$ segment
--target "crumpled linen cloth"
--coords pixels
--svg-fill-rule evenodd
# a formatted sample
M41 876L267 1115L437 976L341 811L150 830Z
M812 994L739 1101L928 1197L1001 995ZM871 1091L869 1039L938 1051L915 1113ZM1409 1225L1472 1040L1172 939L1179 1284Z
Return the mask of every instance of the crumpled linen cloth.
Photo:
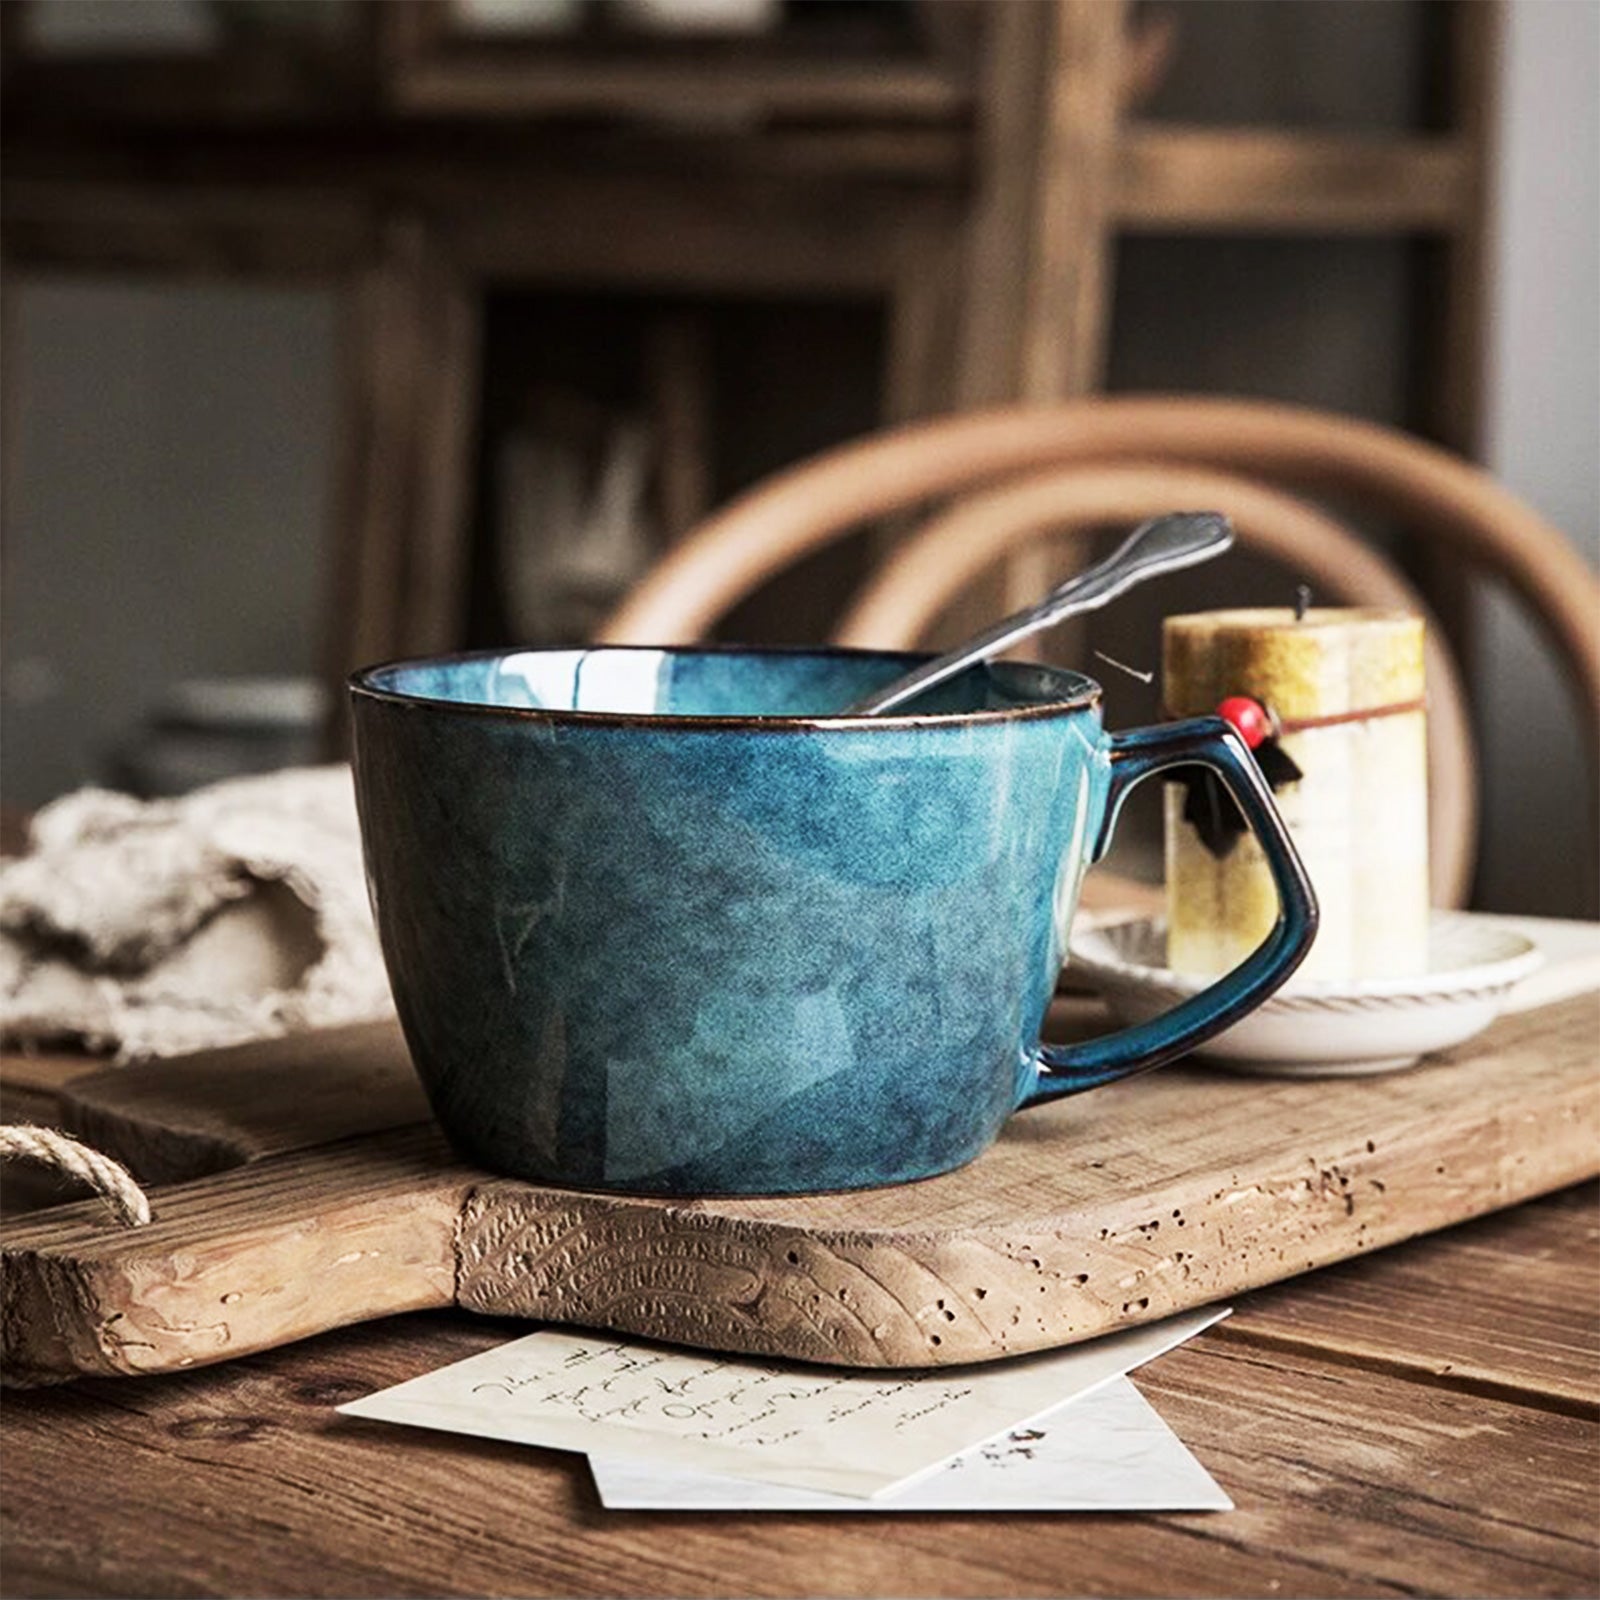
M0 1031L8 1043L76 1042L130 1060L181 1053L309 1028L387 1018L393 1007L367 898L350 768L339 766L294 769L219 783L174 800L147 801L91 787L66 795L39 811L32 822L28 854L0 862Z

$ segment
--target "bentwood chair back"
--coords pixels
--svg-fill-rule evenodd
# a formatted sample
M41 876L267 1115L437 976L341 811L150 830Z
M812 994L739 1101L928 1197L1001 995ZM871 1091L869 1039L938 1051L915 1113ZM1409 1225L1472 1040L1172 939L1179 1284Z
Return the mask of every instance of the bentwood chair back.
M599 631L601 640L666 643L699 639L726 610L790 563L873 520L1002 485L1024 474L1032 481L983 497L971 519L960 505L894 556L840 629L856 642L903 643L941 607L931 571L970 541L985 551L981 565L1031 539L1183 504L1209 503L1235 516L1249 545L1284 556L1341 600L1422 607L1395 572L1328 517L1267 487L1283 485L1383 513L1411 534L1448 547L1502 577L1530 610L1574 682L1591 739L1600 722L1600 581L1559 532L1479 469L1431 445L1373 423L1269 402L1163 397L1115 397L967 414L914 424L835 449L767 480L711 518L669 553ZM1459 683L1437 651L1430 661L1436 900L1457 905L1466 892L1474 850L1476 789ZM1119 477L1051 469L1138 463L1141 471ZM1197 468L1222 469L1266 482L1195 478ZM1151 477L1158 468L1191 470L1185 482ZM903 602L890 600L891 576L910 585ZM1182 487L1186 494L1161 503L1144 497ZM1054 495L1057 508L1045 522L1042 505Z

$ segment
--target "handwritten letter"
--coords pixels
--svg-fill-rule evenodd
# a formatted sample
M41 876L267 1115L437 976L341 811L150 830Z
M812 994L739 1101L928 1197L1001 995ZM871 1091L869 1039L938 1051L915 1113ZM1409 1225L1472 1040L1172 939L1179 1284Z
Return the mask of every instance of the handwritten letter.
M1216 1313L1199 1313L1046 1354L949 1372L868 1374L719 1358L586 1334L541 1331L340 1408L349 1415L418 1425L801 1488L869 1498L933 1472L948 1459L1120 1375L1214 1320Z
M1119 1378L1020 1429L962 1453L936 1473L905 1488L870 1500L657 1467L639 1459L613 1460L591 1457L590 1468L604 1505L614 1509L697 1511L966 1512L1159 1511L1232 1509L1231 1500L1126 1378Z

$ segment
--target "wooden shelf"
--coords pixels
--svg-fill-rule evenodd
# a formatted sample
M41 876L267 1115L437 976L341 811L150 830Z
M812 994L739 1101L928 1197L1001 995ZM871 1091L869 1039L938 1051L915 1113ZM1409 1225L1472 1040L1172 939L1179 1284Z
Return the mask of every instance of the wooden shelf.
M937 130L777 132L633 141L541 137L534 151L494 140L462 164L461 139L449 153L411 139L383 149L357 131L305 148L297 138L262 134L195 141L146 138L64 143L28 136L12 140L0 206L9 263L38 269L147 271L182 276L298 277L340 274L374 258L381 217L399 212L427 221L458 268L483 281L553 285L583 283L739 294L798 292L877 297L915 266L921 242L956 227L966 171L960 140Z
M318 46L283 37L225 37L212 50L159 54L39 55L22 50L7 66L8 119L30 124L165 127L322 125L366 117L392 125L414 118L495 121L631 121L696 126L790 118L861 125L960 125L970 116L974 101L972 53L872 30L807 28L744 38L654 38L624 33L533 39L487 39L444 26L447 9L424 1L390 0L367 11L344 40Z
M79 185L180 190L189 184L286 195L332 190L418 198L455 191L491 190L542 174L577 180L612 175L711 185L727 179L809 180L887 184L937 191L957 200L971 178L971 141L959 128L915 125L727 128L485 125L454 121L441 125L411 119L332 126L60 129L20 121L6 124L6 183L53 184L66 201Z
M757 57L748 59L646 58L608 60L525 54L513 56L440 52L404 66L390 83L390 103L399 114L519 117L623 117L675 124L712 125L788 117L943 123L962 120L971 112L971 91L932 63L915 60Z
M893 26L851 15L846 7L813 6L804 22L791 11L778 29L746 35L649 34L615 26L605 12L592 13L574 33L540 37L489 37L465 27L447 0L400 0L384 8L378 35L385 105L400 116L466 116L488 119L615 119L698 126L794 118L872 123L964 122L972 112L977 28L970 7L937 0L903 8Z
M31 238L80 225L87 254L96 239L124 239L143 217L188 215L198 236L216 226L211 255L218 267L228 266L227 218L247 216L252 229L343 233L347 224L328 220L336 198L375 188L435 206L449 193L510 201L515 190L549 195L589 184L629 193L648 210L652 185L677 193L691 171L710 179L779 180L803 176L919 184L956 202L970 171L963 136L953 128L906 127L877 129L770 129L738 136L683 130L675 137L542 134L536 153L478 139L470 179L428 142L396 136L380 154L366 136L319 134L314 158L292 133L221 134L214 140L120 139L58 146L31 133L12 139L3 211L15 256L28 258ZM1476 200L1472 154L1458 139L1312 135L1135 124L1125 131L1116 156L1110 208L1115 226L1130 232L1353 234L1403 231L1448 234L1472 216ZM475 230L498 237L547 227L535 210L523 219L480 217ZM315 247L290 253L318 257Z
M538 42L491 41L456 28L446 0L392 0L359 9L358 42L341 56L231 45L211 61L44 61L14 47L20 3L0 0L7 171L0 202L9 268L320 281L340 294L348 459L340 463L337 523L343 570L331 632L330 683L356 660L447 648L476 468L469 444L482 376L483 308L492 290L589 288L618 294L873 301L884 308L881 419L897 422L949 409L1076 397L1103 385L1117 235L1426 238L1420 303L1438 320L1425 364L1436 436L1470 450L1476 408L1486 156L1500 13L1496 0L1454 0L1437 8L1438 103L1412 107L1449 135L1347 133L1155 120L1147 110L1182 31L1122 0L925 0L889 29L850 28L824 6L807 26L739 40L646 39L617 30Z
M1152 232L1300 232L1329 234L1396 231L1451 231L1472 214L1475 203L1473 155L1460 139L1338 135L1137 124L1125 129L1117 149L1112 208L1116 223L1126 230Z

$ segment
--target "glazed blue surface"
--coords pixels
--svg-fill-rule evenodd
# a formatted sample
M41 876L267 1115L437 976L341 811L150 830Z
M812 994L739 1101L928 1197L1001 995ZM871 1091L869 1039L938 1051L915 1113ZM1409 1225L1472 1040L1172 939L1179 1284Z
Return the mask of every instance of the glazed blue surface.
M902 717L810 722L899 674L913 657L853 653L607 650L512 653L376 669L354 680L355 765L369 880L393 989L413 1058L441 1123L464 1154L501 1173L581 1187L673 1194L821 1191L892 1183L943 1172L976 1157L1018 1106L1124 1075L1186 1048L1221 1012L1263 999L1304 953L1306 907L1256 973L1173 1027L1162 1018L1129 1047L1110 1041L1062 1055L1037 1043L1082 877L1127 786L1169 760L1170 734L1115 744L1101 732L1095 686L1071 673L1008 664L966 673ZM1185 724L1184 758L1237 764L1222 733Z

